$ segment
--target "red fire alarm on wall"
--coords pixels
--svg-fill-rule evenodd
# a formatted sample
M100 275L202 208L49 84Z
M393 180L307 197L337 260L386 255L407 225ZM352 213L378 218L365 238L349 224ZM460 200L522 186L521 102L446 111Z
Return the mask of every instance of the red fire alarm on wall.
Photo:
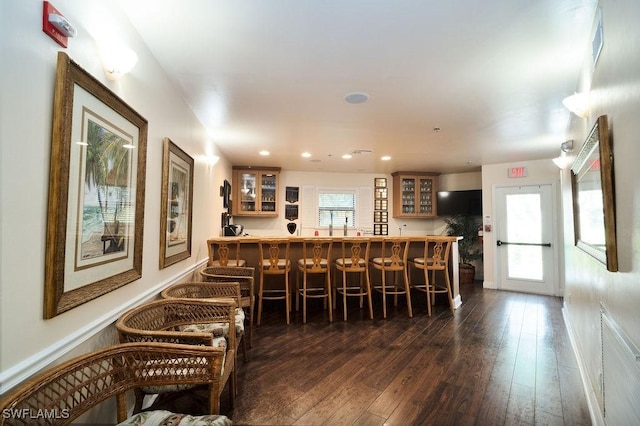
M68 20L54 7L47 1L43 1L43 31L63 47L67 47L69 37L73 37L77 34L76 30Z

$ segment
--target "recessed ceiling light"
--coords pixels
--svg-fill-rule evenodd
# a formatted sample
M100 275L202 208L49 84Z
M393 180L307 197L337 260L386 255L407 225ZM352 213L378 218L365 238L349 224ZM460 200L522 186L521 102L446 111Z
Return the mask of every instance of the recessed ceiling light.
M311 153L307 152L303 152L301 155L302 157L307 158L311 157Z
M350 154L345 154L341 157L344 159L351 159L352 157L352 155Z
M357 92L353 93L351 93L346 95L344 99L347 103L354 104L358 104L363 103L369 100L369 95L365 93Z
M258 153L263 156L267 156L270 155L270 152L266 150L263 150Z
M389 156L382 156L381 159L383 161L387 161L391 160L391 157Z

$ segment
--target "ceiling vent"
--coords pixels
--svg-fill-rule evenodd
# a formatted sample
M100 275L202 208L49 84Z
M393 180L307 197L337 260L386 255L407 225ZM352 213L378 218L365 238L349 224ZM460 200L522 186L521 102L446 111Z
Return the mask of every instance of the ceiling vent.
M352 155L369 154L373 153L372 152L371 150L361 149L356 149L351 152Z

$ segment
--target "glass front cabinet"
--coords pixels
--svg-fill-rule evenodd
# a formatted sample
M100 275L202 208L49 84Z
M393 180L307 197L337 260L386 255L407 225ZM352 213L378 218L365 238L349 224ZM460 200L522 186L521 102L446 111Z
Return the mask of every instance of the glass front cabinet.
M263 168L233 167L233 185L232 212L233 216L278 217L278 206L279 202L278 197L279 191L278 186L280 168Z
M437 216L437 197L438 173L420 172L392 172L393 180L393 217L398 218L428 218Z

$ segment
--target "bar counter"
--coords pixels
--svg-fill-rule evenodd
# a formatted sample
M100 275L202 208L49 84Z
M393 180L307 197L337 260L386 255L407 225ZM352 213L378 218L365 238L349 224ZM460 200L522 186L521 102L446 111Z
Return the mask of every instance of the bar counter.
M370 257L379 257L382 240L386 238L399 238L388 236L363 236L359 237L353 236L281 236L263 236L219 237L211 237L216 240L237 241L241 242L240 257L246 260L248 266L257 267L259 256L257 243L262 239L287 239L291 242L290 251L290 256L292 264L292 279L295 275L295 262L302 257L302 241L307 239L320 238L325 239L329 238L333 240L332 261L338 257L340 244L343 238L360 238L371 241ZM430 238L453 242L449 262L449 268L455 309L457 309L462 303L459 290L459 265L458 242L462 237L452 236L435 236L429 235ZM418 236L417 235L402 237L410 240L408 258L422 257L424 253L424 243L426 236ZM410 267L409 269L411 282L424 282L423 272ZM373 283L378 281L373 273L371 277Z

